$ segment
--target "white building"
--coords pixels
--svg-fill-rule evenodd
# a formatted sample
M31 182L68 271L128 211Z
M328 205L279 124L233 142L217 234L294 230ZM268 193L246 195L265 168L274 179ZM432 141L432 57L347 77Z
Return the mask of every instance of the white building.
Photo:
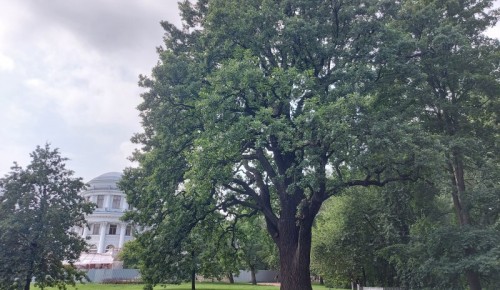
M133 238L132 226L127 223L120 220L124 213L129 207L124 193L118 189L117 184L121 177L121 173L115 172L111 172L100 175L88 182L89 187L84 191L81 194L85 199L94 202L97 206L93 213L86 217L89 226L77 230L87 241L90 245L90 249L89 253L115 253L121 249L125 243Z

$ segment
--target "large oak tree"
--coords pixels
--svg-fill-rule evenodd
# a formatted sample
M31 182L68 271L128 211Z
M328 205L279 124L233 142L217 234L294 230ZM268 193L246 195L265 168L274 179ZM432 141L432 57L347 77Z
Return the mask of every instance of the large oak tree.
M311 290L310 271L311 226L323 202L351 186L382 186L392 181L414 179L422 167L431 164L432 155L424 151L433 146L435 140L424 135L414 111L419 106L412 100L413 76L421 67L407 65L414 61L419 62L421 53L412 41L412 36L398 21L404 22L404 1L321 1L299 0L277 1L266 0L244 1L201 0L194 3L185 0L180 5L183 22L182 29L166 22L162 23L166 32L164 46L158 49L160 59L150 78L142 76L140 84L147 89L139 108L143 121L144 132L132 138L144 147L133 156L140 164L140 168L127 170L122 183L131 204L138 209L133 219L152 229L166 219L173 221L185 218L188 230L211 212L219 210L237 215L243 207L262 214L265 218L267 230L279 249L282 289Z

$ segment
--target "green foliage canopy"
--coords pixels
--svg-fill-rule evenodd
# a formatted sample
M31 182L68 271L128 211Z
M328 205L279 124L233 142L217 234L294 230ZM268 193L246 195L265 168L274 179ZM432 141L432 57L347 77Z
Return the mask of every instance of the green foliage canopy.
M126 171L123 184L129 200L138 210L129 217L147 227L155 228L166 221L187 234L201 220L218 211L236 215L257 212L264 216L267 230L279 249L282 289L311 289L309 269L312 224L323 202L349 188L359 186L383 186L398 180L414 180L439 161L449 157L438 147L450 145L435 131L421 129L430 127L429 112L439 115L442 109L434 110L433 94L440 89L432 80L450 80L450 84L463 83L458 67L448 79L448 70L439 69L457 62L469 68L478 68L467 61L473 57L487 65L474 76L483 76L493 68L482 57L489 51L493 53L495 46L486 45L489 40L474 35L496 21L494 13L484 13L492 1L407 1L275 1L263 0L253 1L201 0L194 3L186 0L180 4L184 26L178 28L169 23L161 23L166 31L164 47L159 48L159 62L149 77L142 77L140 84L147 89L139 108L145 131L132 139L144 147L133 156L141 167ZM494 85L497 79L473 77ZM153 239L163 239L159 229ZM466 45L457 47L450 39ZM426 17L427 9L434 17Z

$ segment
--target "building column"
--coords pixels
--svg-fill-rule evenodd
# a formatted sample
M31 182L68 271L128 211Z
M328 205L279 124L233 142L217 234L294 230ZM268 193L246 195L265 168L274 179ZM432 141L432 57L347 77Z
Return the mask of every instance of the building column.
M104 253L105 249L105 238L107 226L107 222L101 222L100 227L100 232L99 243L97 251L97 253Z
M104 208L109 210L111 209L112 201L112 195L108 194L106 194L104 200Z
M90 225L84 224L83 227L83 235L82 233L83 239L87 240L86 239L86 238L88 235L88 229L89 231L88 226Z
M121 224L120 225L120 230L119 243L118 248L121 249L123 248L125 237L125 235L127 224L123 223Z

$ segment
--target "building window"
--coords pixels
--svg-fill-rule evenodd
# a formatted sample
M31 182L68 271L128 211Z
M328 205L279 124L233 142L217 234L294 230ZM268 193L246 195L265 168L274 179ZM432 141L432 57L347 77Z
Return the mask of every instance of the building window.
M100 233L100 224L93 224L92 227L92 235L99 235Z
M97 198L97 208L103 208L104 206L104 195L98 195Z
M111 235L116 235L117 229L117 225L115 224L111 224L110 223L109 228L108 234Z
M131 225L127 225L125 233L125 236L131 236L132 228L132 226Z
M119 209L121 204L121 196L115 195L113 197L112 204L112 208L115 209Z

